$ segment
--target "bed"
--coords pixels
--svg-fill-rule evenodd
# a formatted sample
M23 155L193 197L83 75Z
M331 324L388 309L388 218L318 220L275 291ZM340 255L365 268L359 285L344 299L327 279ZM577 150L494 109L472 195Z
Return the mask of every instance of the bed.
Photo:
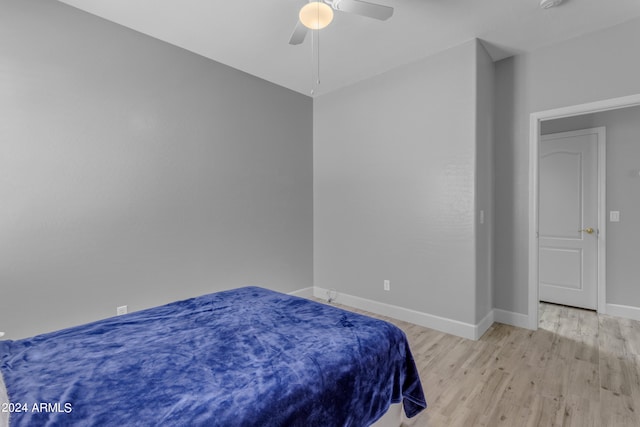
M0 342L0 367L10 402L3 409L10 417L10 426L100 425L227 426L369 426L381 418L392 404L401 403L408 418L427 408L420 380L405 334L392 324L327 305L257 287L246 287L211 294L26 339Z

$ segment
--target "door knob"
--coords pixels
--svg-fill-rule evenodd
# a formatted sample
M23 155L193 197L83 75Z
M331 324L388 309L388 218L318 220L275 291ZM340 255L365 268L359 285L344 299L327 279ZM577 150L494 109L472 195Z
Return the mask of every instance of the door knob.
M588 228L587 228L579 230L579 232L585 232L589 234L593 234L594 233L594 229L590 227Z

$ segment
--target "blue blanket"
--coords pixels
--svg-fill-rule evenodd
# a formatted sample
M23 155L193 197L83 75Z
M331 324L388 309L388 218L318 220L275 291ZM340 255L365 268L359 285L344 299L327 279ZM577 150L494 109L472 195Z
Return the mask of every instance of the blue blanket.
M0 366L12 404L11 426L125 426L368 426L382 416L391 403L403 402L405 412L410 418L426 407L420 380L404 332L389 323L307 300L255 287L248 287L207 295L22 340L0 342Z

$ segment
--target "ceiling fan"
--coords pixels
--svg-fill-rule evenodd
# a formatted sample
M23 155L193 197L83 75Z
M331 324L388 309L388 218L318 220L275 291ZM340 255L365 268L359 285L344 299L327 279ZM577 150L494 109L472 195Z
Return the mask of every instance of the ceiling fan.
M294 45L298 45L303 42L309 29L320 29L326 27L331 21L333 17L333 10L360 15L380 20L386 20L392 16L394 9L391 7L358 0L312 0L302 8L299 15L299 19L290 38L289 44Z

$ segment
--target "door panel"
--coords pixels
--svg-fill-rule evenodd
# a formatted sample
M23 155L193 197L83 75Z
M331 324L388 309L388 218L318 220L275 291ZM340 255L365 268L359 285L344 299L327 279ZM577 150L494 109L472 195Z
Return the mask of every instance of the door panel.
M582 210L582 153L573 153L558 150L549 152L541 156L541 180L540 203L546 208L540 210L540 227L547 237L574 239L578 237L576 233L581 224Z
M540 260L541 264L545 265L545 269L541 269L540 282L546 285L576 289L582 289L582 281L581 272L583 267L582 262L583 255L581 249L564 249L544 247L540 251Z
M595 130L586 130L542 136L540 147L540 194L539 229L539 300L592 309L597 308L597 276L598 256L597 252L598 188L598 166L597 162L598 144L598 135ZM593 233L581 231L593 227Z

